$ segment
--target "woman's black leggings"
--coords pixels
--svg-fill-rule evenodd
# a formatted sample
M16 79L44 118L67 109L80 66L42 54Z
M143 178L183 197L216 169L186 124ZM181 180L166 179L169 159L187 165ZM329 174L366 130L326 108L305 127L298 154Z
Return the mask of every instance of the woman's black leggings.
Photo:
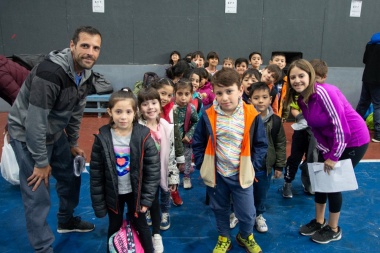
M331 193L327 193L315 192L315 202L319 204L325 204L328 198L329 204L329 211L333 213L335 213L340 212L342 204L342 194L341 192ZM368 143L364 145L358 147L354 147L346 148L342 154L342 155L339 160L350 159L351 159L354 168L360 161L363 157L368 147ZM319 162L325 162L321 153L319 153Z

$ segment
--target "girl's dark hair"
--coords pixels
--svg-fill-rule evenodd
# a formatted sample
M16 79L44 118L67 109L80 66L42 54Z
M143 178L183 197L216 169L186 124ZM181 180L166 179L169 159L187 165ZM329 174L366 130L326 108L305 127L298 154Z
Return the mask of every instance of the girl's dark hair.
M143 88L139 91L137 96L138 106L140 109L141 104L146 101L148 100L152 100L157 99L159 102L160 100L160 96L158 92L155 88L151 87L147 87L149 88Z
M196 71L195 74L196 72L199 76L201 81L203 79L201 78L208 80L206 81L210 81L210 75L206 69L204 68L198 68L193 71Z
M192 53L192 55L191 60L197 57L198 56L203 59L205 60L205 58L203 52L199 51L196 51Z
M190 90L192 94L193 92L193 86L190 80L186 78L181 78L174 86L174 91L176 94L177 90L187 88L191 89Z
M118 91L113 93L110 97L108 104L108 108L110 111L114 107L116 103L123 100L130 99L132 103L132 108L135 114L133 121L133 123L134 123L138 122L137 109L137 103L136 98L131 89L132 88L126 87ZM109 122L110 126L113 127L114 123L112 116L111 115Z
M171 79L167 78L163 78L159 79L155 81L151 84L151 88L152 87L157 90L163 88L163 87L168 85L174 87L174 84Z
M239 58L235 60L235 65L234 65L236 69L237 64L238 65L239 65L244 62L245 64L246 62L247 68L249 66L248 61L246 58Z
M179 57L179 61L181 58L181 54L177 51L175 50L171 52L169 59L169 64L173 65L173 63L172 58L171 60L172 55L177 54Z
M174 79L177 77L181 78L186 71L189 67L189 64L184 60L179 60L176 65L169 67L170 68L166 69L166 73L167 77L173 80Z
M207 56L207 60L214 58L218 59L219 61L219 57L217 53L213 51L212 51L208 53Z
M162 112L162 109L160 101L160 96L158 92L155 88L151 87L147 87L149 88L142 88L138 93L137 98L138 104L138 108L141 109L141 104L146 101L148 100L152 100L157 99L159 104ZM143 118L143 116L141 113L141 117ZM159 118L158 119L159 121Z
M259 70L251 68L249 68L243 73L242 77L242 81L246 76L255 76L255 77L259 82L261 79L261 72L260 74Z

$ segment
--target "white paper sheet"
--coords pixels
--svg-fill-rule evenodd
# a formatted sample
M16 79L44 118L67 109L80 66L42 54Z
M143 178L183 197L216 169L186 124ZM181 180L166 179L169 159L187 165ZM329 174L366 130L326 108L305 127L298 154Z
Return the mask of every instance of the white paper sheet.
M237 0L226 0L225 3L225 13L237 13Z
M350 159L346 159L337 162L333 170L330 170L330 175L326 172L324 172L324 163L308 163L308 167L311 185L313 192L323 192L327 193L347 191L359 189L351 161Z
M93 12L102 13L106 12L105 11L105 3L104 1L106 0L93 0L92 2Z
M360 17L361 15L362 1L360 0L352 0L351 5L350 13L350 17Z

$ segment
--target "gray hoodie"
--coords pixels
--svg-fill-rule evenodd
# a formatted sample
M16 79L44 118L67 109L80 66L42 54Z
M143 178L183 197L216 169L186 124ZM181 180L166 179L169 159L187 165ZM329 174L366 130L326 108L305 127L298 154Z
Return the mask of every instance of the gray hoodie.
M54 51L49 54L45 60L35 67L34 67L22 86L18 95L8 115L9 131L11 137L21 142L25 142L35 161L35 167L44 167L49 164L48 159L46 146L55 142L61 135L65 131L71 146L77 146L77 140L79 136L79 129L86 101L87 94L92 84L89 78L91 75L91 70L85 70L82 74L81 83L77 86L75 82L75 75L73 59L70 49L67 48L61 51Z

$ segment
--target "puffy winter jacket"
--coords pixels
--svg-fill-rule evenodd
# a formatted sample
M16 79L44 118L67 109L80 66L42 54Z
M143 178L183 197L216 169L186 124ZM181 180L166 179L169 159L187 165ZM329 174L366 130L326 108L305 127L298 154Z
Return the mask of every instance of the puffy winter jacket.
M113 147L112 137L109 124L99 128L99 134L95 135L95 139L92 150L90 165L90 188L92 204L95 214L99 218L104 217L107 213L107 208L112 210L113 212L118 213L118 182L116 166L116 158ZM131 181L135 202L135 215L139 215L140 205L150 207L155 197L156 191L160 182L160 159L154 141L150 136L150 129L137 123L134 123L130 143L130 171Z
M0 56L0 97L2 98L11 105L12 105L16 98L19 91L29 72L27 69L17 63L14 62L1 55Z

